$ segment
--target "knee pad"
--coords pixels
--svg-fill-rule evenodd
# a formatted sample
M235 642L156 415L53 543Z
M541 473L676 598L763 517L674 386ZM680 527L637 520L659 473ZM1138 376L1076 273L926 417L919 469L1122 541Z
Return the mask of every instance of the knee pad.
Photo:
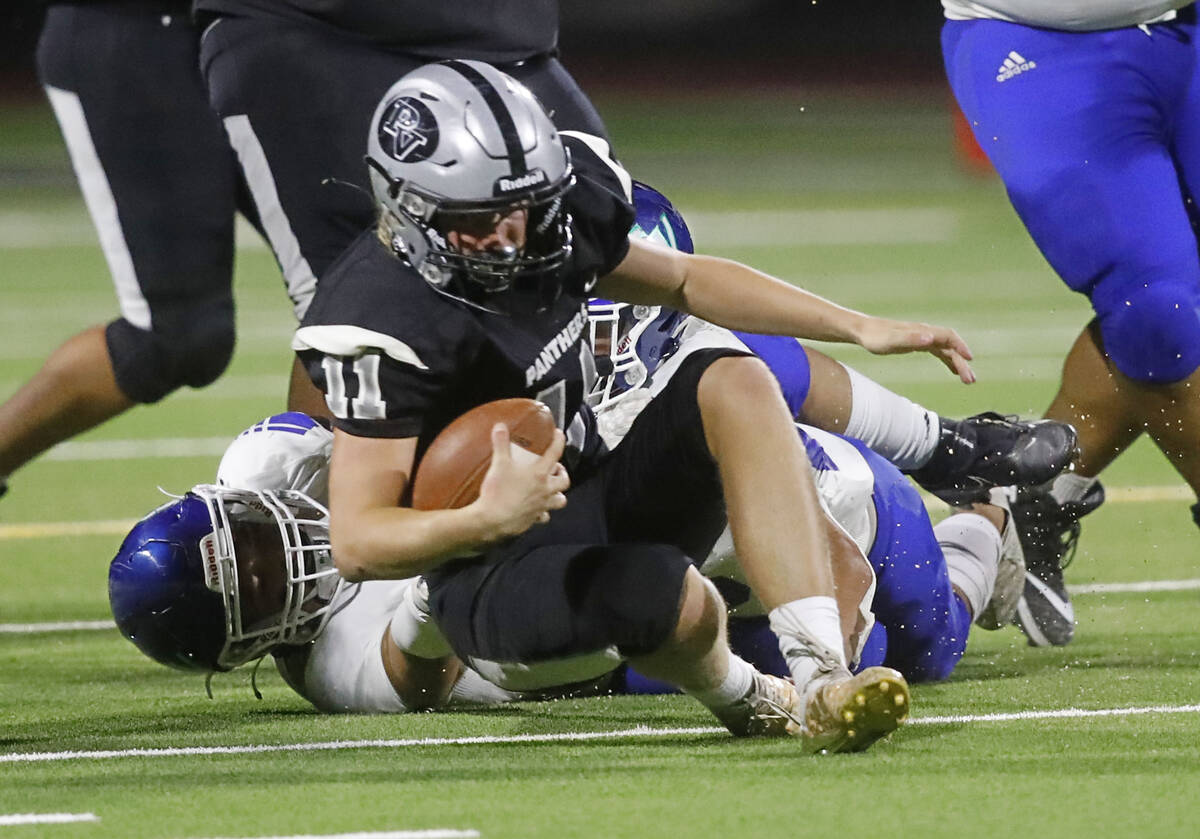
M106 340L118 387L131 399L140 403L155 403L181 386L203 387L213 382L224 372L232 357L235 339L232 311L227 314L201 316L194 312L192 318L172 324L172 328L140 329L123 319L114 320L106 329Z
M1152 384L1168 384L1185 379L1200 366L1200 288L1182 281L1160 281L1107 291L1101 284L1093 295L1093 305L1097 313L1105 350L1120 372L1136 381Z
M681 551L671 546L648 544L621 544L594 548L607 554L602 562L584 564L591 571L587 585L577 587L587 593L581 607L588 622L596 626L625 657L648 654L660 648L668 639L678 623L684 577L691 563Z

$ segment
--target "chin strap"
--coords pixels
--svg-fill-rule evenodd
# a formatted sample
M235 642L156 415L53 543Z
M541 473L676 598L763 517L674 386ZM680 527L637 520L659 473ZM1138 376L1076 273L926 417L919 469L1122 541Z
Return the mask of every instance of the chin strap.
M265 656L256 659L251 675L251 684L253 692L257 700L262 700L263 696L257 686L256 680L258 671L262 661L264 660Z
M265 656L256 659L251 674L251 684L254 695L257 700L263 700L263 696L257 685L256 679L258 670ZM211 670L206 674L205 687L207 697L211 700L215 699L211 687L212 681L217 671Z

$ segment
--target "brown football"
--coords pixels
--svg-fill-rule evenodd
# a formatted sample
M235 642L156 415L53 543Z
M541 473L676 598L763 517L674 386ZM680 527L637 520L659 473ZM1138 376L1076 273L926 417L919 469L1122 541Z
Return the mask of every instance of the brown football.
M491 430L498 421L508 425L512 444L536 455L542 454L552 442L556 426L551 411L542 403L526 398L511 398L485 403L469 411L452 422L438 434L418 464L413 482L412 505L414 509L427 510L460 508L473 502L477 497L492 457Z

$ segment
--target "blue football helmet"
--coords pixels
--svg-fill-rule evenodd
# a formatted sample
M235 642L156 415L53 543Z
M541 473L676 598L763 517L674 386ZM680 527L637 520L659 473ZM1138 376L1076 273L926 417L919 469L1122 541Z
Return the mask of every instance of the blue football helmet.
M600 374L588 398L588 403L597 410L613 405L634 389L645 386L656 369L677 350L688 315L675 310L659 306L638 305L593 298L589 303L589 338ZM646 184L633 181L633 200L637 216L629 234L688 253L694 252L691 234L682 216L665 196Z
M298 491L248 491L201 484L182 497L158 508L134 525L109 566L109 601L119 630L151 659L183 670L224 671L266 655L276 647L305 644L320 633L331 615L331 604L342 584L331 559L328 536L328 511Z

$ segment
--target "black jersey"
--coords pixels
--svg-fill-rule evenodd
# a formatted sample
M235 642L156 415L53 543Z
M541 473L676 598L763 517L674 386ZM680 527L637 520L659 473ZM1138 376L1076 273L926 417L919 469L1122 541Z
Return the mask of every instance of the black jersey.
M576 181L566 194L566 206L571 215L574 247L560 296L549 308L532 315L504 315L478 309L438 291L380 242L374 230L365 231L323 277L293 344L313 380L324 392L338 428L357 436L419 438L419 453L452 419L485 402L508 397L533 397L550 407L573 449L586 453L597 445L590 411L580 410L595 373L586 333L588 292L598 276L608 273L625 257L633 215L619 169L576 140L567 139L576 163Z
M558 0L493 0L483 3L478 0L196 0L195 8L202 18L218 15L269 17L324 25L419 56L438 58L449 56L501 63L521 60L555 51L557 44L558 22Z

